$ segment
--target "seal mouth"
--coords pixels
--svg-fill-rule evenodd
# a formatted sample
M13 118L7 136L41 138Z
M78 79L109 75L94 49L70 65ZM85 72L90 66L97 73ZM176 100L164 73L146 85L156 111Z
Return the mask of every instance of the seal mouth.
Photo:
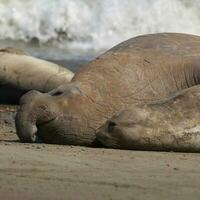
M104 146L108 148L118 148L120 147L118 142L117 138L110 136L109 132L103 130L99 130L96 135L97 140Z
M42 141L38 133L43 126L47 126L55 120L57 119L57 116L53 116L50 118L42 120L42 121L35 119L35 117L30 118L29 119L30 115L27 116L25 111L23 110L20 112L18 112L15 118L15 120L16 132L21 142L26 143L35 143L42 142ZM24 114L25 112L25 116Z
M36 122L36 126L39 126L46 125L57 119L59 117L53 117L53 118L46 121L40 122Z
M40 132L41 133L40 129L42 128L40 127L47 126L53 122L53 121L57 119L57 117L55 117L51 119L46 121L40 122L36 122L35 128L36 126L36 131L34 133L34 138L33 142L38 143L42 143L43 141L41 138L38 133Z

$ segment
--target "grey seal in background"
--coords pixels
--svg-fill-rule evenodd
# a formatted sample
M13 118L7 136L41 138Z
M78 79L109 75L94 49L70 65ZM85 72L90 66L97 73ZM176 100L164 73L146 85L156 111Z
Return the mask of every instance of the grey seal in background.
M106 144L99 135L98 130L105 122L121 111L133 107L134 109L144 111L146 107L141 106L161 101L184 89L191 88L200 83L200 37L186 34L170 33L160 33L140 36L128 40L116 46L87 64L75 75L70 84L63 85L45 94L36 91L32 91L24 95L21 100L21 105L16 117L16 122L17 134L22 142L34 142L38 136L45 143L67 144L90 146L94 146L99 142ZM156 112L163 112L164 104ZM147 107L147 112L155 112L151 108ZM168 149L167 145L162 147L163 150ZM161 115L153 115L156 117ZM163 119L166 119L164 114ZM127 142L127 148L129 147Z
M21 95L26 92L30 90L37 90L43 92L47 92L57 87L62 84L70 82L74 75L70 70L48 61L33 57L27 54L22 50L14 48L9 47L4 49L0 49L0 97L0 102L17 102Z

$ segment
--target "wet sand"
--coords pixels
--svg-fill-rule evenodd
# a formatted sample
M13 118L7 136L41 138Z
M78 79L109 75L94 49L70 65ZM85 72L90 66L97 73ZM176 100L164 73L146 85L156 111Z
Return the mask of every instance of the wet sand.
M14 122L15 106L0 106L0 199L11 200L36 200L34 199L62 200L71 199L69 200L108 199L119 199L144 200L142 199L154 200L159 199L173 200L200 199L200 154L179 153L167 152L156 152L134 151L117 150L98 148L90 148L71 146L52 145L44 144L23 144L19 142L15 132Z

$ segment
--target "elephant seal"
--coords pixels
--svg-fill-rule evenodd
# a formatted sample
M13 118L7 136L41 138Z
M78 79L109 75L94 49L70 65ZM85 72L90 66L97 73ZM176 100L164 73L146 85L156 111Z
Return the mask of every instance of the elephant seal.
M8 48L0 49L0 89L1 93L0 98L0 102L17 102L21 95L30 90L37 90L43 92L47 92L55 88L64 83L70 82L74 74L67 69L58 65L38 58L33 57L27 54L22 50L9 47Z
M200 37L186 34L170 33L160 33L140 36L128 40L116 46L87 64L75 75L70 84L60 86L48 93L43 94L33 90L22 97L20 102L21 106L16 116L16 124L17 134L22 142L33 142L38 138L44 142L48 143L65 144L92 146L98 144L97 131L105 122L120 111L134 105L134 107L162 100L174 94L179 91L192 87L200 83Z
M200 152L200 87L199 85L184 90L168 98L155 103L137 106L132 106L127 109L120 112L107 121L97 132L97 139L105 146L111 148L145 150L173 151L192 152Z

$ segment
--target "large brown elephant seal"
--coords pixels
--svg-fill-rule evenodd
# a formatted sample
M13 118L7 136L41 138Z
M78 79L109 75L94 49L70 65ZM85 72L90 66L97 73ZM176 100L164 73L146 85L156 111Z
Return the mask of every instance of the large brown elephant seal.
M43 92L47 92L57 87L62 84L70 82L74 74L70 70L48 61L33 57L27 54L23 50L7 47L9 48L1 49L0 50L0 102L12 102L16 102L20 96L26 91L32 90L34 89Z
M128 40L118 45L86 65L75 75L70 84L61 86L49 93L43 94L33 90L21 98L21 106L16 117L16 123L17 133L22 142L35 142L36 136L43 141L48 143L67 144L93 146L97 141L96 134L98 129L109 119L120 111L134 105L138 106L158 101L168 97L181 90L192 87L199 84L200 80L200 37L186 34L166 33L139 36Z
M200 87L199 85L184 90L170 97L159 102L143 105L132 106L127 109L120 112L107 121L99 130L97 134L97 139L102 142L102 144L110 148L128 149L147 150L159 150L193 152L200 152Z

